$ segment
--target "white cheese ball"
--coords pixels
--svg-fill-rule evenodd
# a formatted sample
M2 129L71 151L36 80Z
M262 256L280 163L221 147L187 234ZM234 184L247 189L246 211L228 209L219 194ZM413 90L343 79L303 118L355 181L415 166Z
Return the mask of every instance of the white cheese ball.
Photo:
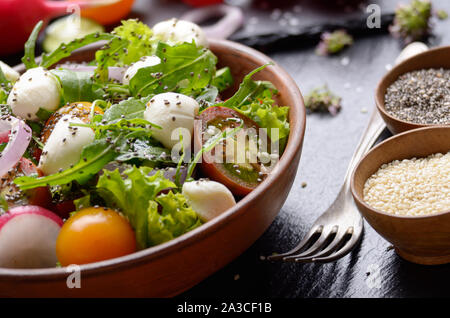
M185 149L188 149L191 145L191 138L193 133L194 123L194 119L199 110L199 105L196 100L186 95L170 92L156 95L147 103L147 107L144 113L144 118L148 121L161 127L163 129L152 128L154 138L161 142L166 148L170 149L178 143L179 143L179 128L183 128L191 134L186 139L183 134L183 144Z
M130 81L138 71L139 69L152 66L159 64L160 64L161 61L159 57L155 56L145 56L135 63L132 64L126 71L124 75L122 80L123 84L124 84L128 85Z
M218 182L203 179L195 181L183 183L182 193L187 199L189 203L203 221L208 221L216 217L230 208L236 205L235 199L229 189L224 185Z
M154 35L162 41L171 44L177 44L185 42L192 43L193 39L197 46L208 47L208 41L206 35L200 27L194 23L188 21L180 20L174 18L169 20L168 20L157 23L153 28Z
M18 78L19 80L20 74L4 62L0 61L0 67L3 73L8 81L17 81Z
M38 120L36 114L40 108L52 111L56 110L60 104L60 85L57 78L47 70L41 67L28 70L20 76L19 80L15 83L9 96L8 95L7 103L11 108L13 114L27 120Z
M43 149L39 164L39 167L43 172L46 175L54 174L68 168L72 165L77 163L80 159L83 147L93 142L95 135L94 131L90 128L86 127L69 127L70 123L76 123L85 124L81 119L68 115L64 115L56 124L47 141Z

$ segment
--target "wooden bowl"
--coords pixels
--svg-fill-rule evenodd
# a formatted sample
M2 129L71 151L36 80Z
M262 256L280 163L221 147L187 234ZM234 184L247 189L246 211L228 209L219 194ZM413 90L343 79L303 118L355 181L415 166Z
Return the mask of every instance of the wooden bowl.
M397 216L377 210L368 205L363 199L363 190L366 180L372 175L384 164L392 161L416 157L424 157L436 153L447 153L450 149L450 126L436 126L417 129L402 133L390 138L373 148L358 164L352 175L351 188L353 196L359 210L365 218L376 231L387 240L393 244L398 254L405 259L420 264L442 264L450 262L450 211L446 211L436 214L418 217L404 216Z
M71 273L65 268L27 269L10 269L0 268L0 297L164 297L176 295L192 287L227 264L242 253L260 237L273 221L286 199L295 177L300 158L305 128L306 113L302 97L296 84L286 71L275 65L266 68L254 76L255 79L271 81L281 93L278 99L279 105L290 105L289 117L291 130L286 149L279 162L278 173L270 175L255 190L240 201L236 206L198 228L169 242L122 257L81 266L81 288L68 288L66 282ZM236 82L235 90L245 75L255 68L272 60L268 57L248 47L228 41L210 41L211 50L218 56L220 66L230 66ZM93 59L95 49L76 53L69 59L73 61L89 61Z
M417 124L401 120L391 115L386 111L384 101L387 88L403 74L408 72L422 69L439 68L450 69L450 45L429 50L416 55L406 60L392 68L382 79L377 86L375 99L377 108L388 128L394 135L398 133L417 128L437 126L438 125L426 124Z

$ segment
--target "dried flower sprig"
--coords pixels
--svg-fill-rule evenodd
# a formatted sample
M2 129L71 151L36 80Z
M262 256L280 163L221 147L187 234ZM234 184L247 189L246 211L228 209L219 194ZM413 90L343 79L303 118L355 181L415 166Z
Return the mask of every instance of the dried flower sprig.
M393 23L389 28L390 33L394 36L402 39L405 44L418 40L420 40L426 37L430 34L431 28L430 19L432 15L432 3L428 0L414 0L408 4L401 4L397 7Z
M342 98L338 96L329 90L329 89L325 84L325 86L318 88L313 89L305 98L305 106L309 112L328 112L334 116L340 111L342 107L341 104Z
M324 32L321 36L321 40L318 45L316 49L316 53L323 56L337 53L344 49L344 48L353 44L353 40L352 36L348 34L345 30L337 30L333 32Z

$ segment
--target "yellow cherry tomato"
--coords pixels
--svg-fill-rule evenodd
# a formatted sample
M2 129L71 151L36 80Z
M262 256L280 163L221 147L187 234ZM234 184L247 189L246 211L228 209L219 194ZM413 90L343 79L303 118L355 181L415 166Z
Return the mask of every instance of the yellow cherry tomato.
M72 264L85 264L109 259L129 254L136 251L136 246L135 233L127 220L117 212L106 208L100 208L90 207L81 210L67 220L61 229L56 244L56 252L58 260L63 267Z
M122 19L126 18L128 14L129 14L134 3L134 0L120 0L120 1L113 3L109 5L105 5L96 7L81 9L81 16L94 20L103 25L112 24L118 22Z

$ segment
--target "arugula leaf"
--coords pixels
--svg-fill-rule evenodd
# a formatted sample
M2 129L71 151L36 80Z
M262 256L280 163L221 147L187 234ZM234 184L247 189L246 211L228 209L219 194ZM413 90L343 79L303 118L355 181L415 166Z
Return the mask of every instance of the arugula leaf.
M139 159L146 160L150 161L154 163L164 162L167 164L172 162L169 156L167 159L165 155L170 153L169 150L161 146L159 142L157 142L150 138L144 138L140 137L142 138L137 138L126 148L120 150L120 156L116 157L116 161L123 162L128 161L134 159Z
M34 68L38 66L36 63L35 58L35 51L36 41L40 31L43 25L43 21L39 21L35 26L26 43L25 44L25 49L24 47L25 52L22 61L27 69Z
M100 50L96 51L95 58L97 62L97 67L94 72L95 74L95 79L102 83L108 81L108 67L115 65L120 65L119 61L127 54L127 48L130 42L120 37L114 36L108 43L103 46Z
M185 197L180 193L175 194L171 191L167 194L162 194L149 204L148 215L148 237L150 246L160 244L170 240L190 231L202 224L196 212L189 206ZM160 214L158 210L158 203L163 208Z
M210 50L196 47L195 43L185 43L173 46L159 42L155 54L160 58L162 62L156 65L139 69L130 81L130 91L133 96L146 96L152 94L157 94L170 91L177 92L189 95L206 87L211 81L214 74L217 58Z
M105 111L103 118L105 120L108 122L118 119L123 118L128 119L139 118L143 118L143 114L146 108L146 103L149 101L145 99L130 98L113 105Z
M76 50L89 44L104 40L109 41L117 37L116 36L108 33L101 33L97 32L88 35L82 38L76 39L68 43L64 43L60 45L57 49L50 53L42 55L42 60L40 64L43 68L48 68L53 65L57 63L64 58L70 56L72 52Z
M97 90L92 79L93 72L77 72L65 69L58 69L50 71L58 78L62 88L62 95L64 103L69 103L81 101L86 101L91 102L97 99L102 99L102 91Z
M84 147L79 162L72 167L59 173L43 177L37 178L25 176L14 179L14 183L18 185L21 190L25 190L48 185L52 186L57 185L65 184L75 180L80 184L84 184L95 174L102 169L104 165L113 160L116 156L114 149L115 145L106 141L104 138L100 140L96 140L92 143Z
M44 108L39 108L39 109L36 114L36 115L40 121L44 122L48 120L51 116L53 113L53 112L48 110Z
M239 126L231 130L225 130L208 139L203 145L200 151L197 152L193 160L189 163L186 176L186 180L188 181L190 180L195 167L198 162L201 158L204 153L210 151L220 142L226 139L234 136L237 132L243 128L244 122L241 122Z
M223 91L232 85L234 81L229 67L225 67L218 70L217 71L212 81L211 85L216 86L219 91L221 92Z
M257 97L261 94L267 89L271 89L275 90L273 84L267 81L253 81L252 78L253 75L270 65L273 65L273 63L268 63L261 66L251 72L245 76L238 90L232 97L225 101L221 103L216 104L215 106L220 106L233 107L238 108L245 103L251 102L253 98Z
M201 111L206 108L212 106L216 101L217 95L218 97L219 92L218 88L214 86L212 86L204 89L203 93L196 98L196 101L199 103L200 107L200 111Z
M99 179L97 185L97 190L99 194L105 201L108 207L115 208L119 208L128 219L135 230L136 238L138 246L142 249L149 246L148 216L149 202L155 198L159 192L165 189L175 187L174 183L164 177L162 171L157 171L154 175L150 176L149 175L153 168L145 167L138 168L134 167L123 172L127 177L123 179L118 169L113 171L103 170L103 174Z

